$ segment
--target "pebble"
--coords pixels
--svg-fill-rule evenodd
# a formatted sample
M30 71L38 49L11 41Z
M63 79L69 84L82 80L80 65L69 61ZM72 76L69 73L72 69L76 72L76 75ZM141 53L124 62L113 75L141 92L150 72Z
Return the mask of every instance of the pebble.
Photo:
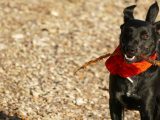
M25 34L18 33L17 34L13 34L12 37L14 40L19 41L23 40L25 36L23 35Z
M31 89L30 92L30 93L34 98L38 98L40 93L36 92L36 91Z
M7 48L7 45L6 45L2 43L0 43L0 50L3 50Z
M60 16L59 15L59 13L57 11L53 10L51 11L51 15L52 15L56 17Z
M78 98L76 99L74 100L76 101L72 101L77 105L80 106L86 104L86 101L82 98Z

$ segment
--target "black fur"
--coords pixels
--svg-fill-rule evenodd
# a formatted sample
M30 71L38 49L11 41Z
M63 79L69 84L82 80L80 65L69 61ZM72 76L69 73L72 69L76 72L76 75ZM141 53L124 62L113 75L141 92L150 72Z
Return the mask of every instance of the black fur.
M160 68L157 66L151 66L149 69L142 73L138 75L131 77L131 78L135 82L131 83L128 79L121 77L117 75L110 75L110 79L109 88L110 98L109 102L110 106L110 112L112 120L124 120L124 108L133 109L137 110L140 112L141 120L160 120ZM129 58L133 56L136 56L136 60L132 61L125 60L129 63L141 61L142 59L138 57L141 54L145 54L143 55L149 56L155 53L155 52L160 53L159 38L160 40L160 22L155 22L155 20L158 14L159 8L157 2L155 2L149 9L148 13L147 14L146 21L142 21L140 20L134 19L133 14L133 10L135 6L131 6L126 8L124 11L124 23L121 27L120 44L123 55L127 55ZM159 56L157 59L159 60Z

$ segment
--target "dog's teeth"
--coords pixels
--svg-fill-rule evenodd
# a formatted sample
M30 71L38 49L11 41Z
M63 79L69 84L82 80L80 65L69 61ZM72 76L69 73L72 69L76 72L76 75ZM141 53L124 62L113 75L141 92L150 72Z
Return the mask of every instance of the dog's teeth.
M125 58L130 61L132 61L136 58L135 57L134 55L132 58L129 58L125 53Z

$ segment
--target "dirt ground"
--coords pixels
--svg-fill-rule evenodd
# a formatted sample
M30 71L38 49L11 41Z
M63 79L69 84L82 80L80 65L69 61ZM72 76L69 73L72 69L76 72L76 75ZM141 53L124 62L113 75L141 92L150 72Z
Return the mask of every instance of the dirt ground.
M108 100L109 99L108 88L108 76L109 74L104 65L105 60L84 70L75 75L73 73L77 68L85 62L104 54L107 52L112 52L118 44L120 30L119 26L123 23L123 9L129 5L135 4L135 0L1 0L0 3L0 79L0 120L21 120L22 118L28 120L110 120ZM136 2L137 6L135 13L136 18L144 19L146 14L147 7L155 0L144 0ZM125 120L139 120L139 114L135 111L126 111L125 115Z

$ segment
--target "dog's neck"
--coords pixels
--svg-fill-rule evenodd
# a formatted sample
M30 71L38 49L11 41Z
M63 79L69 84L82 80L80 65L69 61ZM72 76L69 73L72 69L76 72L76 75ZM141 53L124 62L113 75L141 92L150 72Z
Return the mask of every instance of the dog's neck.
M127 77L126 79L131 83L134 84L136 80L137 82L138 80L138 79L143 77L146 78L144 77L149 78L153 77L156 71L160 69L158 68L160 67L153 65L151 67L142 73L131 77Z
M129 80L127 77L126 80L131 84L127 84L129 85L128 90L126 93L127 96L129 97L135 95L137 95L138 91L137 92L138 89L136 88L141 88L139 87L146 83L148 83L150 79L155 78L156 74L157 76L156 72L159 72L159 67L157 66L152 65L149 69L144 72L140 74L135 76L129 77ZM145 79L140 79L142 78L147 78Z

